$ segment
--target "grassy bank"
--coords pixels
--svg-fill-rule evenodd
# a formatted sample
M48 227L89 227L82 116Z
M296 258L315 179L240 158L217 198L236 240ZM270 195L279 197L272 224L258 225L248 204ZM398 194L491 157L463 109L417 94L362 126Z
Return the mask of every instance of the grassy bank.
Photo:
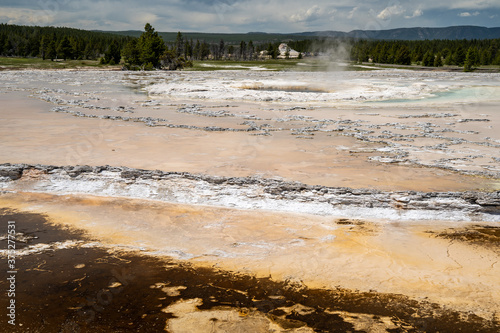
M0 57L0 70L32 69L80 69L84 68L107 69L119 69L122 67L120 66L100 65L98 60L64 60L51 61L50 59L46 60L39 58L29 58L7 57Z
M230 60L228 61L218 61L212 60L194 61L194 66L191 68L185 68L185 70L192 71L240 70L284 71L319 71L328 70L332 65L320 59L306 59L302 60L296 59L271 59L269 60L237 61ZM37 58L0 57L0 70L37 69L100 69L117 70L121 69L121 65L116 65L112 66L99 64L98 60L60 60L54 61Z
M270 71L331 71L338 70L361 71L383 69L436 70L445 71L463 71L463 68L455 66L433 67L424 67L413 64L408 66L382 64L364 63L360 65L352 63L337 63L324 58L307 58L303 59L277 59L245 61L235 61L231 60L225 61L206 60L193 62L194 66L184 70L193 71L241 70ZM96 60L60 60L54 61L37 58L0 57L0 70L37 69L89 69L120 70L122 65L102 65ZM499 66L483 66L473 71L484 72L499 72Z
M370 68L362 68L354 66L349 63L339 63L320 58L308 58L304 59L275 59L265 60L243 61L215 61L211 60L199 61L195 61L193 67L186 70L201 71L226 70L240 70L273 71L318 71L341 70L370 70Z
M402 65L390 64L376 63L364 62L360 65L368 69L368 68L372 67L374 69L402 69L406 70L427 71L438 71L459 72L463 72L464 68L459 66L451 65L446 65L438 67L424 66L414 63L411 65ZM473 68L472 72L482 72L495 73L500 72L500 67L495 65L489 65L487 66L482 66Z

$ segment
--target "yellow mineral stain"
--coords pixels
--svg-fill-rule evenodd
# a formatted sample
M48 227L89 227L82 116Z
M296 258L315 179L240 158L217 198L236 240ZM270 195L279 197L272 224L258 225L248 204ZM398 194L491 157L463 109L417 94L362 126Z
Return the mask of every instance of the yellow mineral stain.
M424 299L459 310L469 311L489 317L500 310L500 265L494 264L500 260L498 252L487 246L483 247L436 237L437 233L449 228L451 222L429 221L395 222L380 220L349 220L326 216L241 210L193 205L184 205L145 200L83 196L54 196L28 193L18 194L0 195L0 204L7 207L46 213L51 222L62 226L86 231L90 237L115 248L184 260L194 265L218 268L257 276L289 281L310 287L334 289L338 286L354 290L403 294L419 300ZM178 293L177 286L157 286L169 293ZM466 228L467 223L453 222Z

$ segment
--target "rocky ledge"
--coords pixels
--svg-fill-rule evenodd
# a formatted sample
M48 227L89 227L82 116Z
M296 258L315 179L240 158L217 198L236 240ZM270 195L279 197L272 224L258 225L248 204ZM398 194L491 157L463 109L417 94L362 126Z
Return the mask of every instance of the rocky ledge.
M437 219L463 221L500 221L500 191L492 192L433 192L399 191L388 192L371 189L358 189L305 184L277 179L254 177L224 177L182 172L168 172L108 166L62 166L19 164L0 164L0 191L11 191L43 192L61 194L83 194L126 197L158 200L178 203L211 205L244 209L260 209L301 213L362 218L377 218L394 220Z

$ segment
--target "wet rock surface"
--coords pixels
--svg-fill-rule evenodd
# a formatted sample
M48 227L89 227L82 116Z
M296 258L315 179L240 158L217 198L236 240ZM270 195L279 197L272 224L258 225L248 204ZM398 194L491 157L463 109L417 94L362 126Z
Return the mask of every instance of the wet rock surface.
M450 228L442 232L436 233L432 233L437 237L447 239L451 241L457 241L464 242L478 246L483 246L481 247L500 249L500 227L493 225L475 225L470 227L464 228L465 227Z
M17 259L18 281L16 293L17 321L20 325L9 332L160 332L165 331L176 332L181 327L215 327L222 332L266 332L272 329L276 332L443 332L453 331L474 332L498 332L500 323L471 314L446 309L435 303L414 300L402 295L372 292L360 292L339 288L332 290L308 288L293 281L275 281L271 278L257 278L251 275L237 274L222 270L196 267L184 262L156 258L134 252L119 251L99 243L81 231L54 226L46 216L28 212L2 208L0 212L0 225L15 219L18 229L34 237L23 244L25 248L47 243L55 245L37 252L26 252ZM78 244L70 248L56 246L74 240ZM7 327L6 317L2 317L0 326ZM6 288L6 279L0 279L0 287ZM6 298L0 298L0 306L6 306Z
M323 215L348 214L358 214L362 216L366 214L388 214L386 218L418 219L439 218L465 220L482 219L492 221L500 221L500 191L490 192L428 192L406 191L383 192L378 190L366 189L337 188L318 185L314 186L295 182L257 177L225 177L197 174L136 169L124 167L100 166L67 166L63 167L43 165L13 164L2 164L0 168L0 188L7 190L15 190L126 196L153 199L174 202L208 204L239 208L282 209L286 211L304 212ZM23 174L34 174L38 176L23 178Z
M20 178L21 178L23 170L22 168L18 168L12 167L14 168L4 168L0 169L0 177L9 178L7 179L16 180Z

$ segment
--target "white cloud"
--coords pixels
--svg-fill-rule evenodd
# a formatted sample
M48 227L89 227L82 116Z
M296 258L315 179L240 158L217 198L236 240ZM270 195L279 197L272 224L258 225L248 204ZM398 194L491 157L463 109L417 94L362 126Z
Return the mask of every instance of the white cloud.
M360 7L355 7L348 13L347 17L348 19L352 19L353 18L355 13L358 9Z
M451 9L468 9L472 8L476 9L495 8L499 8L499 4L498 0L456 0L446 5L446 8ZM429 6L433 4L429 3Z
M480 15L480 12L477 11L472 13L468 12L463 12L459 14L458 15L458 16L463 17L467 17L476 16Z
M336 11L337 10L325 10L317 5L315 5L305 11L303 11L294 14L289 17L289 21L294 22L308 22L317 20L323 18L327 17L331 17Z
M144 22L149 22L147 23L153 24L158 20L158 16L155 14L148 12L140 12L136 15L134 15L133 20L134 23L137 24L144 24Z
M55 15L51 12L43 10L37 10L21 8L0 8L0 22L4 23L13 24L26 25L24 24L33 25L45 25L52 24L55 20Z
M293 22L302 22L310 20L320 16L322 11L319 6L315 5L314 6L310 8L305 11L302 11L298 13L294 14L290 16L290 21Z
M378 18L382 20L387 20L391 18L393 17L391 16L397 16L403 14L405 11L402 6L398 5L395 5L387 7L378 14L377 17Z
M405 16L406 19L409 19L419 17L423 15L423 11L420 9L416 9L411 16Z
M496 21L500 15L500 0L456 0L446 3L430 0L407 2L400 0L371 0L367 1L355 0L319 0L307 2L303 0L143 0L81 0L77 1L61 0L0 0L0 23L65 26L87 29L116 30L142 30L146 22L150 22L159 31L243 32L254 31L277 32L292 32L309 31L312 26L316 30L331 30L348 31L356 29L380 30L408 26L448 26L461 24L476 17L484 17L490 26L498 25Z

